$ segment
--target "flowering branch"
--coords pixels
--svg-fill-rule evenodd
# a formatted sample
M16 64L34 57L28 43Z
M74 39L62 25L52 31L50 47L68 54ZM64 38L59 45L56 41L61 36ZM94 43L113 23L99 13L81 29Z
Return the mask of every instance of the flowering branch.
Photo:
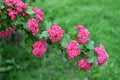
M48 49L48 45L52 47L52 44L57 43L56 48L58 45L62 53L62 51L66 51L68 56L68 59L72 61L78 57L81 57L84 53L85 57L82 57L82 59L75 63L78 63L78 67L86 71L89 71L94 64L95 59L92 58L96 57L96 54L94 53L97 53L97 58L98 64L99 66L103 66L107 60L108 60L109 56L106 51L103 45L99 45L101 46L99 47L94 48L94 42L90 40L89 35L90 37L90 33L89 30L84 27L83 25L79 25L77 26L77 30L79 31L78 35L76 35L77 40L71 40L69 35L56 23L55 22L52 26L47 24L46 25L42 24L44 23L44 14L42 9L37 7L32 8L32 7L29 6L21 0L4 0L3 6L4 7L0 8L0 31L0 37L6 38L6 39L10 37L10 35L14 34L17 30L18 29L25 32L31 40L33 40L34 44L30 46L34 47L33 48L32 52L36 57L40 58L44 57L45 53ZM6 28L2 27L4 24L8 26ZM4 20L7 19L7 23L4 23ZM9 27L8 25L15 26L13 27ZM15 27L17 24L18 28ZM6 14L7 12L7 15L3 15ZM26 25L27 22L27 27ZM40 26L41 25L43 26Z

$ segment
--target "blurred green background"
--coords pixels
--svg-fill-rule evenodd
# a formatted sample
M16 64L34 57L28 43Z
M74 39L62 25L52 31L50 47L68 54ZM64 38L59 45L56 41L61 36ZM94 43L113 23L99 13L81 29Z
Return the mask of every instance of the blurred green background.
M2 78L4 80L50 80L120 80L120 57L120 48L119 50L120 44L120 0L35 0L35 2L31 5L43 8L43 10L45 14L45 20L47 20L58 23L61 27L67 31L72 34L76 30L75 27L80 24L84 25L87 29L88 28L91 33L91 39L95 41L95 43L96 47L100 43L104 45L110 57L108 61L105 65L101 67L97 66L92 67L92 68L89 72L85 73L86 72L78 72L79 69L74 68L72 64L71 66L69 63L65 61L59 56L60 54L53 52L45 53L49 54L42 59L40 59L36 58L32 53L23 52L16 48L8 45L4 50L4 54L9 54L7 58L13 57L10 55L15 55L15 61L18 68L21 67L24 69L12 69L11 71L6 74L1 75L6 77ZM28 2L29 4L29 0L25 0ZM16 54L17 51L20 54Z

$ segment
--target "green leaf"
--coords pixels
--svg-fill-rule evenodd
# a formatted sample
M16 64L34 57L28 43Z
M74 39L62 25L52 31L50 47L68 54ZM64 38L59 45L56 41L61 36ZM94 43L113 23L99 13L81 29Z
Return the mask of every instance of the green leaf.
M15 64L15 59L13 58L8 60L7 60L3 63L10 64Z
M88 45L87 43L87 48L91 50L94 49L94 41L89 41Z
M7 21L6 18L8 18L4 11L3 11L1 15L1 19L5 19L3 20Z
M63 60L65 62L67 62L68 58L67 52L66 54L64 51Z
M17 70L18 69L24 70L29 66L26 64L22 64L24 65L16 65Z
M2 63L2 55L0 53L0 66Z
M28 6L27 10L26 11L27 13L31 15L34 14L33 7L32 6Z
M0 9L1 9L5 8L3 4L0 4ZM1 0L0 3L3 3L3 1Z
M78 71L80 78L85 78L87 74L84 70L81 69L79 70Z
M93 64L98 65L98 61L96 56L94 56L94 59Z
M89 63L93 63L95 59L93 58L95 57L90 57L88 60Z
M59 54L58 55L62 53L60 46L58 43L54 43L53 45L54 47L54 51L57 53L55 54Z
M44 23L46 29L50 29L52 25L52 22L46 20Z
M7 67L0 67L0 72L6 72L12 69L13 67L14 66L9 66Z
M62 39L61 42L60 42L62 47L66 48L67 44L68 45L70 41L70 36L67 34L65 34Z
M47 31L43 31L42 33L37 35L38 38L41 39L48 39L49 37L49 35Z
M31 53L32 47L32 43L33 43L31 39L27 37L25 40L25 44L24 45L26 49L27 52L30 53Z
M6 67L0 67L0 72L4 72L7 71Z

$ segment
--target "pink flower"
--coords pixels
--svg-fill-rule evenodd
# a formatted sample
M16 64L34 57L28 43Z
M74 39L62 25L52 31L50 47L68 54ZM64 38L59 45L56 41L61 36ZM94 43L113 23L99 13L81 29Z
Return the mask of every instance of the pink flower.
M32 19L28 21L28 28L31 32L32 30L32 35L35 36L37 35L39 31L39 27L36 20L34 19Z
M23 13L21 12L25 11L23 10L27 8L27 4L26 4L21 1L19 2L17 2L16 6L18 7L17 10L19 13Z
M88 61L87 61L89 57L87 55L86 58L82 60L79 60L78 63L78 67L82 68L83 70L88 71L90 70L93 64L94 63L88 63Z
M69 60L73 60L75 58L79 55L80 55L81 51L80 52L79 43L78 45L77 41L73 40L69 43L71 44L68 44L66 48L68 53Z
M36 14L37 20L38 18L38 23L43 22L44 18L44 14L42 10L42 9L37 8L36 6L34 9L33 9Z
M10 27L9 26L7 31L2 31L0 32L0 36L7 39L7 38L11 37L9 36L11 35L17 31L16 27L12 28Z
M80 30L79 34L78 35L78 41L80 44L84 44L88 42L89 41L89 37L90 33L87 28L86 30L84 27L85 26L80 25L76 27L78 28L76 29Z
M47 50L47 42L45 40L42 40L38 41L33 44L33 48L34 48L32 51L33 54L38 57L41 58L45 55L44 54Z
M62 30L58 24L54 23L52 27L53 28L46 31L50 34L50 40L52 40L54 42L59 42L62 38L64 34L64 30Z
M5 0L5 4L8 5L13 5L11 6L15 5L17 0L16 1L14 0Z
M24 11L28 7L27 4L22 1L22 0L5 0L5 3L6 5L10 5L16 7L16 9L11 11L8 11L9 13L8 14L11 17L12 20L15 20L16 19L16 17L18 15L18 13L22 13L24 15L24 13L23 12L26 12ZM17 12L17 15L14 14L15 12L13 12L13 11L16 11ZM9 6L12 9L12 7ZM11 13L10 13L11 12Z
M9 37L9 33L7 32L1 31L0 34L0 36L7 39Z
M108 60L109 56L105 49L103 45L99 45L101 46L95 48L95 51L98 55L98 64L99 66L103 66L107 60Z
M16 15L17 17L18 13L16 10L12 10L12 8L9 8L7 9L8 13L9 17L10 16L13 21L16 20Z
M8 5L16 6L16 7L20 9L21 8L22 10L28 8L27 7L27 4L25 3L21 0L5 0L5 4ZM20 11L21 11L21 10L20 10Z

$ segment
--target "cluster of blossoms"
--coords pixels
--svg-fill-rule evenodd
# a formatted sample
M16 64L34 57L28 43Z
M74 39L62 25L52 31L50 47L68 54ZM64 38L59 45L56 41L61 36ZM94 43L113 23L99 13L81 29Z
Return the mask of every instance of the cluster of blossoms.
M78 63L78 67L79 67L86 71L90 70L93 64L94 63L88 63L88 61L87 61L89 57L90 56L86 56L86 58L82 60L79 60Z
M64 30L62 30L58 24L54 23L52 27L52 29L48 29L47 31L50 35L50 40L54 42L59 42L62 38L64 34Z
M44 18L44 14L42 10L43 9L40 9L36 7L33 9L36 14L36 18L38 19L38 23L39 23L43 22Z
M17 31L16 27L12 28L10 27L9 26L7 31L2 31L0 32L0 36L4 38L7 38L11 35Z
M34 48L32 51L32 53L36 56L40 58L42 58L47 49L47 42L45 40L41 40L39 41L38 41L33 44L33 48ZM51 37L49 38L54 42L59 42L62 38L64 34L64 31L59 27L61 26L59 26L55 23L52 27L52 29L47 30ZM35 31L35 34L37 29L39 29L37 27L39 26L35 23L38 23L33 19L28 21L30 22L28 23L29 25L29 30L30 30L34 33ZM35 22L34 23L34 21L35 21ZM37 25L35 25L35 24L36 24ZM36 26L36 29L35 27Z
M25 10L23 9L26 9L27 8L27 4L25 3L21 0L5 0L5 4L8 5L15 7L17 7L17 11L21 13Z
M78 42L74 40L73 40L68 44L66 48L68 53L69 60L73 60L75 58L80 55L81 51L79 47L79 44L78 43L82 44L86 44L89 40L90 32L85 28L83 27L85 26L80 25L76 27L78 28L77 29L81 30L80 31L78 35ZM104 65L104 64L108 59L109 57L107 53L104 48L104 46L100 45L100 47L95 48L95 51L98 55L98 65L100 66ZM93 63L90 63L88 62L89 56L86 56L86 58L82 60L79 60L78 63L78 67L79 67L86 71L90 70L93 65Z
M28 21L28 27L29 31L31 31L33 36L36 36L39 32L39 25L38 24L42 22L43 22L44 18L44 12L43 14L42 9L40 9L36 7L34 8L33 9L33 10L36 14L36 19L37 17L38 21L32 18L32 19Z
M38 57L41 58L45 55L44 54L47 50L47 42L45 40L42 40L38 41L33 44L33 48L34 48L32 51L33 54Z
M80 25L76 27L78 28L76 29L80 30L79 34L78 35L78 41L80 44L84 44L88 42L89 41L89 37L90 33L87 29L84 28L84 26Z
M101 46L95 48L95 51L98 55L98 64L99 66L103 66L106 61L108 60L109 56L106 51L103 45L99 45Z
M28 27L29 31L31 31L33 36L36 36L37 35L39 31L39 27L37 21L34 19L30 19L28 22Z
M74 40L73 40L69 43L71 44L68 44L66 48L68 53L69 60L73 60L75 58L79 55L80 55L81 51L80 51L78 42Z
M22 0L5 0L5 4L9 6L8 10L7 8L8 14L11 18L11 20L14 20L12 21L16 20L16 18L20 12L23 16L28 16L28 14L24 11L27 7L27 3L26 5L23 1L22 3ZM16 6L17 8L18 9L15 8Z

